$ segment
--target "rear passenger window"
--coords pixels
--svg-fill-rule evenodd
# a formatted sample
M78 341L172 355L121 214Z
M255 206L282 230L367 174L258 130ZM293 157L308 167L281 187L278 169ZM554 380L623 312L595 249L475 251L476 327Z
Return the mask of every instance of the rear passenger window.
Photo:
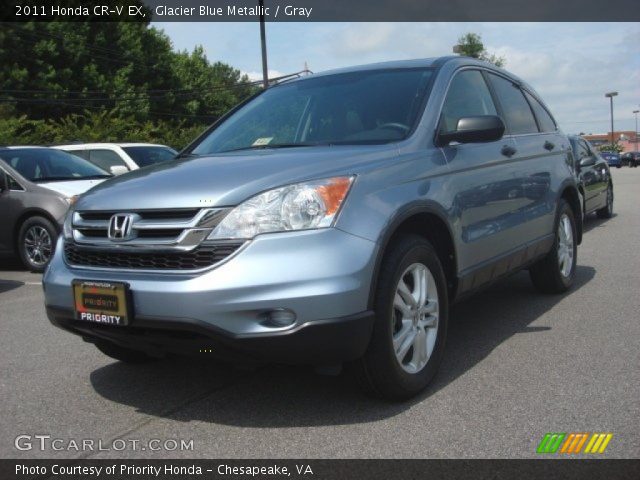
M503 111L508 131L514 135L532 133L537 133L538 129L532 110L519 87L510 81L502 77L490 73L491 82L495 90Z
M491 115L498 115L487 85L481 72L477 70L463 70L454 77L451 83L443 106L441 120L441 132L447 132L454 131L460 118L472 116Z
M90 150L90 155L89 160L94 164L108 172L110 171L110 167L115 166L125 166L126 168L126 163L121 159L119 155L112 151L103 149L95 150Z
M532 108L538 121L541 132L552 132L556 131L557 127L555 122L549 113L542 105L542 104L526 91L524 93Z

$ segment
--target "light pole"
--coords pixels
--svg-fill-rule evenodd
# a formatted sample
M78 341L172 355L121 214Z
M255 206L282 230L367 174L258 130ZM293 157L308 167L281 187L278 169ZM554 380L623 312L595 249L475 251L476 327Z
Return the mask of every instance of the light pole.
M605 98L606 97L610 99L610 103L611 125L611 146L613 149L614 143L614 127L613 106L613 97L617 96L619 92L609 92L605 94Z
M635 116L635 132L634 130L635 138L635 150L638 151L638 113L640 113L640 110L634 110L633 112Z
M262 59L263 81L263 85L265 89L269 86L267 59L266 40L265 27L264 0L259 0L260 16L260 29L261 47Z

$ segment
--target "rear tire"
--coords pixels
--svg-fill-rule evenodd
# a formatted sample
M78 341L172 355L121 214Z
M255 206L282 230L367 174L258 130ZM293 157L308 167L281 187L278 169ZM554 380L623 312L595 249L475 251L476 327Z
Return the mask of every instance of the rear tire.
M598 218L608 219L613 216L613 199L614 201L613 187L610 182L607 188L607 204L602 208L596 211Z
M126 348L107 341L100 341L95 343L95 346L104 354L112 358L128 364L136 364L147 363L156 360L155 358L148 355L144 352Z
M435 375L443 357L448 321L448 297L446 280L440 260L433 246L422 237L415 235L406 235L393 242L384 258L380 269L374 301L374 308L376 315L371 341L364 356L354 364L356 374L361 384L369 391L381 397L392 400L403 400L416 395L426 387Z
M25 220L19 231L17 241L17 247L19 255L23 263L30 271L38 273L43 272L53 256L56 241L58 233L53 223L46 218L39 216L34 216Z
M577 257L577 233L574 212L566 201L561 199L558 206L558 211L554 231L555 236L553 247L545 257L537 262L529 269L530 277L536 289L544 293L556 294L565 292L572 286L575 276Z

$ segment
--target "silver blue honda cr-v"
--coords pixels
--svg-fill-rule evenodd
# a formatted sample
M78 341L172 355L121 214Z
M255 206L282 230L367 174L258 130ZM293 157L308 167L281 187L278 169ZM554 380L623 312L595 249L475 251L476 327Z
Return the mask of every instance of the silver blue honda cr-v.
M581 206L574 178L570 144L537 94L525 82L491 65L468 58L456 57L377 64L328 72L278 84L236 107L197 139L174 161L108 180L80 198L69 213L53 259L44 277L47 314L53 323L94 343L102 352L121 361L138 362L171 353L224 357L233 361L268 360L326 367L348 363L374 392L389 398L406 398L422 390L433 377L443 356L450 304L501 277L527 267L535 286L543 292L561 293L570 287L575 275L577 246L581 239Z

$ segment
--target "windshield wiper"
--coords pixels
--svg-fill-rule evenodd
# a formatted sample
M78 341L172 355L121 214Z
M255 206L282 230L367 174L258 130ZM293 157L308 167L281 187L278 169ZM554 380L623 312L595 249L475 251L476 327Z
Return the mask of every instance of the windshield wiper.
M100 179L98 178L109 178L113 176L109 174L99 174L95 175L81 177L73 176L61 176L43 177L33 180L35 183L44 182L64 181L75 180Z
M323 146L330 146L330 143L283 143L281 144L275 144L255 145L217 152L215 153L226 153L247 150L277 149L284 148L306 147Z

